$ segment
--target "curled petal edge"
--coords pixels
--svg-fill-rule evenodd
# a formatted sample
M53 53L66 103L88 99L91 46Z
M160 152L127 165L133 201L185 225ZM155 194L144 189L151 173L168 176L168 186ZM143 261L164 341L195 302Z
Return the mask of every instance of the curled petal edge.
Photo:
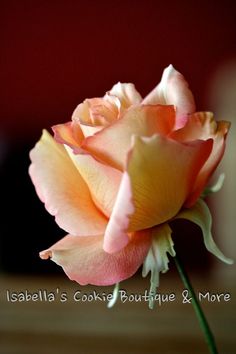
M82 285L92 284L99 286L104 286L111 285L131 277L138 269L142 264L150 247L151 239L150 230L143 230L130 235L130 242L124 249L112 255L102 250L103 236L91 236L83 237L67 235L51 247L39 253L41 259L50 259L62 267L64 271L70 279L75 281Z

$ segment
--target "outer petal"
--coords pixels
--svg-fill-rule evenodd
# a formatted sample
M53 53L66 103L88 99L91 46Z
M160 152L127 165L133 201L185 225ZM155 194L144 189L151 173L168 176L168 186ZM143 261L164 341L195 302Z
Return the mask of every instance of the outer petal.
M162 106L158 105L154 106L144 106L132 107L126 112L123 117L108 127L99 132L93 136L85 139L82 145L82 148L90 153L100 160L118 169L123 170L126 162L126 157L128 152L131 147L131 138L133 135L144 136L151 136L157 133L164 135L167 135L173 128L175 120L175 109L171 106Z
M89 189L71 160L63 145L56 143L55 141L47 131L44 131L40 141L36 144L35 148L31 151L30 155L32 162L29 172L38 194L40 198L45 204L46 208L50 214L55 215L56 221L61 228L74 235L97 235L104 231L108 220L103 215L96 207L91 198Z
M161 136L154 136L151 138L142 138L136 137L133 148L130 154L127 169L127 173L124 173L120 188L114 208L105 233L104 244L104 249L109 253L115 252L122 248L128 242L127 235L125 238L127 231L132 231L144 229L160 224L174 217L181 208L187 198L192 186L199 171L211 152L212 144L212 140L204 141L198 141L188 144L182 144Z
M73 160L81 175L88 186L93 200L98 207L106 216L110 216L116 199L119 188L122 175L120 171L99 162L89 155L77 155L71 154Z
M134 203L136 211L130 222L130 230L144 228L160 224L172 218L179 211L187 197L194 181L199 171L211 152L212 146L212 140L204 141L198 141L187 144L181 144L160 136L153 136L155 137L143 139L136 137L133 150L131 152L127 170L130 177L132 187Z
M87 237L75 237L68 235L53 246L47 250L40 253L41 258L44 259L51 257L53 261L62 266L65 272L71 280L74 280L82 285L90 284L97 285L110 285L131 277L137 270L143 262L151 243L150 232L151 231L147 230L133 234L129 243L123 250L115 254L111 255L102 250L103 236Z
M193 96L188 86L188 84L185 80L182 74L175 70L173 66L169 65L164 71L162 77L161 82L147 95L143 101L144 104L160 104L175 105L177 111L176 114L176 124L175 129L179 129L185 125L187 121L187 116L195 111L195 104Z
M129 227L130 220L129 218L134 214L135 210L132 197L132 193L130 179L128 173L124 171L122 178L119 191L117 197L110 219L105 232L104 239L104 244L103 246L105 251L111 253L116 252L120 250L126 246L129 242L129 237L127 232Z
M106 94L110 95L115 96L119 98L121 105L122 108L125 109L129 108L132 104L133 105L141 103L142 98L140 94L138 92L135 87L132 83L122 83L118 82L117 84L113 86L111 90Z
M170 136L174 139L179 141L184 142L192 141L198 139L206 140L212 137L213 141L213 147L212 152L208 159L201 170L193 186L192 191L186 203L187 208L194 205L208 181L212 174L215 170L221 160L224 153L225 147L225 140L231 123L223 121L217 122L213 119L213 114L208 112L200 112L192 115L189 119L185 127L177 131L173 132Z

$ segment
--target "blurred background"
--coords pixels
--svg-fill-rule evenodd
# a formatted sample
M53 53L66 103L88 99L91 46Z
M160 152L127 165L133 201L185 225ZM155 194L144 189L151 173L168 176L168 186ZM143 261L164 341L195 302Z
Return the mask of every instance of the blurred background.
M236 8L234 1L205 2L177 1L168 2L146 0L86 1L2 0L0 4L0 83L0 179L1 210L0 249L0 311L0 353L63 353L68 349L73 353L190 353L207 353L204 342L190 306L183 308L178 302L150 311L145 304L125 304L108 311L104 304L44 303L7 303L6 298L6 289L53 289L59 287L73 293L78 286L66 279L61 269L51 262L43 262L38 257L38 252L48 247L64 235L38 199L28 176L29 152L39 138L44 127L49 130L52 125L68 121L75 107L86 98L103 96L116 82L133 82L140 93L144 96L159 82L163 69L171 63L185 76L195 97L198 111L205 110L214 112L217 119L223 119L232 121L225 157L217 173L226 172L225 185L220 192L209 199L209 205L214 216L213 228L215 240L227 256L236 259L235 237L236 221L235 205L236 195L235 175L236 171ZM235 266L227 266L214 259L204 248L198 228L190 224L175 224L175 247L187 265L197 289L208 289L214 292L232 292L232 302L204 305L223 354L233 354L235 345L232 332L235 327ZM161 278L161 292L181 292L182 286L171 262L171 271ZM139 273L134 279L124 283L124 287L134 292L142 291L149 286ZM84 291L89 292L92 288L86 287Z

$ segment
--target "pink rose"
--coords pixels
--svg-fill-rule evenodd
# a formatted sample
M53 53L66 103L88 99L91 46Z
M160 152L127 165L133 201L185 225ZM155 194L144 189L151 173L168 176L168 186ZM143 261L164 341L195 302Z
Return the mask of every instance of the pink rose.
M62 267L70 279L74 280L81 284L110 285L132 276L144 262L144 275L156 267L158 271L166 271L167 265L166 252L174 255L173 244L167 222L177 217L188 217L188 211L200 206L207 212L198 200L210 177L222 158L225 147L225 140L229 127L229 122L216 122L212 114L207 112L195 113L194 99L183 76L170 65L164 71L160 84L143 100L132 84L117 84L102 98L87 99L75 109L71 122L54 126L54 139L46 130L30 155L32 162L29 172L39 197L50 214L54 215L59 226L69 234L50 248L40 253L42 259L50 258ZM149 251L154 244L155 236L162 234L156 240L156 251L159 258L155 261ZM204 234L205 244L211 252L216 253L209 235Z

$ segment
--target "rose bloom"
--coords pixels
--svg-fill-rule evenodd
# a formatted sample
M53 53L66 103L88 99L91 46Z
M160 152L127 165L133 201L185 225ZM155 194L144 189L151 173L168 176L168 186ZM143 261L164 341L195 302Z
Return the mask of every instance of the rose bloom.
M143 263L143 276L152 271L151 284L158 285L158 272L168 270L167 252L175 256L169 222L175 218L185 218L195 222L202 228L206 247L224 261L229 262L216 247L210 233L211 222L209 211L200 196L213 172L222 158L225 148L225 140L230 124L224 121L216 122L212 113L206 112L195 113L195 105L193 96L183 76L170 65L165 69L160 83L143 99L132 84L117 84L101 98L87 99L76 107L70 122L53 126L54 139L46 130L30 154L32 163L29 172L39 197L50 214L54 215L57 224L69 234L48 249L39 253L42 259L50 258L62 267L69 278L81 284L110 285L131 277Z

